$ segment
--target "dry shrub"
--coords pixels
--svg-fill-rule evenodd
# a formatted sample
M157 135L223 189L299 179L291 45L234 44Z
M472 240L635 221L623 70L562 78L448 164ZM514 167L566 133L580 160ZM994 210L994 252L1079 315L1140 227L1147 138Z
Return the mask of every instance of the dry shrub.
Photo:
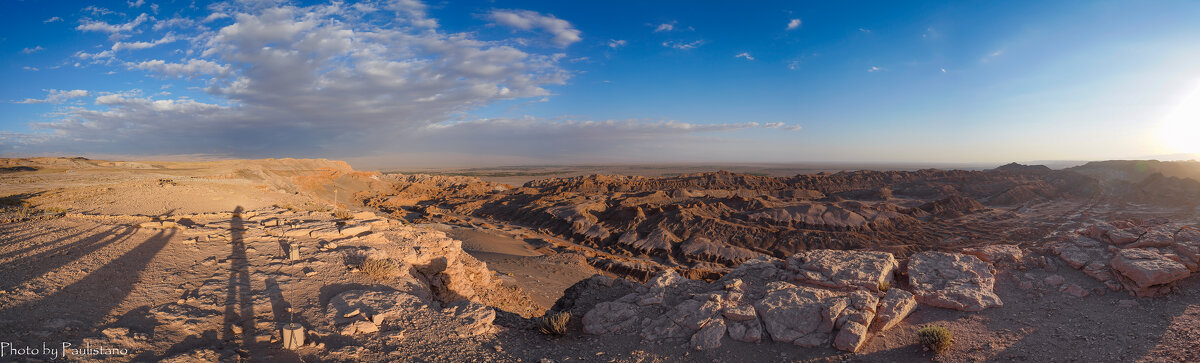
M890 289L891 283L887 281L883 281L879 282L877 287L879 292L886 292Z
M395 276L398 271L398 268L395 263L387 259L378 259L366 258L359 266L358 271L375 280L380 281L389 279Z
M567 330L567 325L572 315L568 312L551 312L540 317L537 321L540 332L547 335L552 335L561 336L566 334Z
M347 210L343 209L338 209L333 212L333 216L338 219L345 220L353 219L353 213Z
M919 341L921 345L937 354L944 352L951 346L953 339L953 333L946 327L939 325L926 325L919 328L918 333Z

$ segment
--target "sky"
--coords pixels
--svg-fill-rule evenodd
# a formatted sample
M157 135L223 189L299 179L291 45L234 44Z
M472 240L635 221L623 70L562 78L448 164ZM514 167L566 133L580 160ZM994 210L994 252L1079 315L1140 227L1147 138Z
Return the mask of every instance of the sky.
M271 1L96 1L9 0L0 4L0 156L75 155L124 159L310 157L341 159L370 167L663 162L888 162L997 163L1033 160L1096 160L1200 152L1200 1L929 1L915 2L805 1L753 2L637 1Z

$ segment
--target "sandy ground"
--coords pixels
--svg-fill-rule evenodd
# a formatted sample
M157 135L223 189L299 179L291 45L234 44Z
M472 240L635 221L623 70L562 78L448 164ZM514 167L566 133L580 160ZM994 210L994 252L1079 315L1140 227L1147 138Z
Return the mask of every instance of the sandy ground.
M279 205L320 207L325 201L259 182L235 178L210 178L211 171L61 170L0 175L0 196L18 195L38 207L65 209L65 216L0 225L0 342L20 347L63 343L132 346L129 355L108 357L108 361L154 361L180 354L196 354L187 361L239 360L270 361L538 361L544 358L560 362L897 361L992 361L1175 362L1200 361L1200 280L1194 277L1180 282L1180 291L1167 297L1134 299L1123 292L1075 298L1043 284L1030 290L1019 289L1017 279L1038 280L1055 273L1092 291L1104 291L1096 281L1063 265L1051 272L1038 267L1025 271L1002 271L996 290L1006 305L976 313L921 306L899 326L868 341L860 353L847 353L828 348L805 348L767 342L752 344L729 341L716 351L693 351L682 341L643 342L635 337L597 337L575 332L555 339L536 332L529 321L504 314L496 319L501 331L485 337L454 338L439 328L438 320L414 320L413 326L391 327L388 334L358 340L339 337L322 313L329 298L340 291L380 284L348 269L336 250L324 251L319 240L300 240L305 259L299 264L283 260L278 240L265 237L255 224L258 217L233 217L233 211L256 211L316 220L332 219L327 212L274 208ZM464 241L464 249L487 264L499 277L522 287L542 308L552 305L566 287L597 272L572 255L548 253L530 232L509 226L482 227L422 226ZM937 357L915 345L916 328L927 323L942 323L954 331L956 340L950 351ZM323 345L285 351L269 332L288 320L305 323ZM176 216L190 214L206 227L203 237L186 230L135 228L155 216ZM186 309L207 304L218 307L212 315ZM38 361L30 357L8 355L0 361ZM230 334L233 324L243 328L242 334ZM294 307L298 313L289 318L286 307ZM210 347L214 355L201 354Z

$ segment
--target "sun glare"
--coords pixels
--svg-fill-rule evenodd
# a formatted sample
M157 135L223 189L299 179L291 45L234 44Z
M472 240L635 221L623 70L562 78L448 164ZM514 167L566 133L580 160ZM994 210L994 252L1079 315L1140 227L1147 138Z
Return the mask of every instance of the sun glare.
M1190 153L1200 153L1200 82L1187 94L1180 102L1164 120L1162 141L1171 149L1177 152Z

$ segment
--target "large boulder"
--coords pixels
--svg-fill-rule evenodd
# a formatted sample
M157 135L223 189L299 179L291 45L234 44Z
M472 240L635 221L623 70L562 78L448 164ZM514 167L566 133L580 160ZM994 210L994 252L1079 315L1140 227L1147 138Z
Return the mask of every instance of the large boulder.
M991 307L1002 306L1003 302L994 292L995 277L992 266L974 256L955 253L935 252L924 252L913 255L908 266L909 283L917 300L927 305L965 311L979 311Z
M795 285L784 282L773 282L768 285L766 297L759 301L756 307L768 332L775 342L785 342L806 347L815 347L827 344L831 340L837 318L849 303L848 299L837 295L831 291Z
M1169 293L1175 281L1182 279L1190 275L1190 271L1185 265L1154 249L1146 248L1121 249L1111 261L1112 269L1118 280L1133 294L1138 297L1157 296Z
M868 338L867 331L876 314L879 299L876 294L863 290L857 290L848 295L849 303L835 322L835 328L839 329L834 339L834 347L841 350L852 352L856 352Z
M905 318L916 308L917 302L913 294L898 288L890 288L880 302L874 323L871 324L871 328L877 331L882 332L889 330Z
M794 280L799 282L834 288L863 288L876 291L881 282L890 282L893 278L892 271L900 266L891 253L871 251L815 250L798 253L788 258L787 263L788 270L795 273Z

